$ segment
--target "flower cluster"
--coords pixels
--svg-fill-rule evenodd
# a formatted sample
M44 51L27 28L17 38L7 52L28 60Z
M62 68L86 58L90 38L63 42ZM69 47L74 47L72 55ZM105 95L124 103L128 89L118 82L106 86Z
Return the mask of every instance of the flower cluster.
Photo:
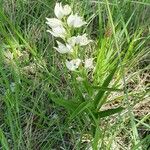
M82 60L78 57L80 56L78 52L79 49L84 46L88 45L92 40L90 40L87 38L87 34L79 35L74 35L74 32L71 31L73 31L77 28L79 28L87 24L84 20L82 20L84 19L77 14L78 13L74 14L70 6L68 5L64 5L64 6L60 3L56 3L54 10L54 11L56 18L46 18L47 22L46 22L49 26L50 28L51 29L46 31L50 33L55 37L61 39L61 42L57 40L57 47L54 47L55 50L62 54L68 54L71 58L71 60L70 61L66 60L65 65L66 63L66 66L69 70L74 71L79 67L81 63L84 63L84 67L87 69L89 69L93 68L93 58L86 59L85 61Z

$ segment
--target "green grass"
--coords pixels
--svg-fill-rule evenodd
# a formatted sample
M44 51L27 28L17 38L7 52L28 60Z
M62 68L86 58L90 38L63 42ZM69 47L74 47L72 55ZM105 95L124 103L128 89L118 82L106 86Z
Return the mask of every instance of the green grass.
M84 51L83 56L93 56L95 61L95 69L94 73L89 73L84 82L76 82L75 75L69 72L63 65L61 55L56 52L53 48L55 44L55 39L45 31L49 28L45 23L45 18L54 16L53 9L55 5L55 0L5 0L1 0L0 3L0 98L0 149L6 150L15 149L42 149L40 150L50 149L81 150L88 149L92 146L94 150L100 149L105 150L131 150L147 150L150 142L150 124L149 104L149 62L150 18L149 20L150 5L149 0L131 1L133 0L114 0L110 1L106 0L100 1L82 0L69 0L63 1L64 4L68 3L81 15L88 21L86 28L78 32L87 32L94 42ZM13 59L10 57L13 53Z

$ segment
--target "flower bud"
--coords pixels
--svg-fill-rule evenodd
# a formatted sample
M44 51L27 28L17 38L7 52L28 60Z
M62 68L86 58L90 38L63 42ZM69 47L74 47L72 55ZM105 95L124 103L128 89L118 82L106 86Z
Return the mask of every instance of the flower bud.
M72 11L70 6L69 5L65 5L63 8L63 12L65 16L66 14L66 16L70 14L71 12Z
M64 17L62 4L60 3L56 3L54 10L54 12L56 16L58 19L62 19Z

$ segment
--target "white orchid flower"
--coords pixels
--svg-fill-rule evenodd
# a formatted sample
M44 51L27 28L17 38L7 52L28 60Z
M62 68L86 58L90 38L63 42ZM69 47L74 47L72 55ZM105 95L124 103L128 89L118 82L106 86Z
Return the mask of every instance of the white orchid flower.
M69 5L65 5L63 8L63 12L65 16L69 15L72 11L71 7Z
M90 41L87 37L87 34L83 34L83 35L80 36L80 35L76 37L76 43L80 45L81 46L83 46L87 45L91 42L93 41L91 39Z
M58 41L57 40L58 47L54 47L54 50L55 48L58 52L63 54L72 52L73 51L72 47L68 44L65 45Z
M58 19L62 19L64 17L62 4L60 3L56 3L54 10L54 12L56 16Z
M71 27L78 28L86 24L86 23L84 20L83 22L83 18L79 16L78 15L78 14L73 15L72 13L68 18L67 21L68 26Z
M66 67L71 71L75 71L79 66L81 62L82 61L78 58L76 59L74 59L70 61L66 61Z
M60 26L64 26L63 25L62 21L56 18L46 18L47 22L46 22L51 28L55 28Z
M70 45L75 46L75 44L79 44L80 46L84 46L89 44L89 43L93 41L91 39L90 41L87 37L87 34L82 34L84 35L79 36L81 35L77 36L74 36L68 39L67 41Z
M93 58L88 58L90 59L86 59L84 65L86 69L90 69L94 68L93 62Z
M51 30L47 30L47 32L51 33L54 37L58 37L65 38L65 37L67 33L64 27L60 26L59 26L55 28L52 28L52 32Z
M56 3L54 10L54 12L57 18L60 19L61 19L65 16L69 15L71 12L72 11L70 6L69 5L65 5L64 8L61 3Z

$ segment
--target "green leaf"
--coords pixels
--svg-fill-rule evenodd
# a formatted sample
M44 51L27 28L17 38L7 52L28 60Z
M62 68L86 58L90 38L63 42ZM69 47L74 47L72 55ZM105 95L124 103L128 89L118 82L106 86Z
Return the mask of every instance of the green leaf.
M77 107L78 107L81 102L80 101L76 102L71 100L67 100L62 98L55 98L57 97L53 94L49 92L48 95L49 93L49 98L58 105L63 107L67 109L67 110L73 112L71 111L75 111Z
M98 150L99 149L98 144L99 146L99 141L101 138L101 131L99 126L97 124L95 133L94 138L92 144L92 146L93 150Z
M87 109L92 107L93 105L94 104L90 101L86 102L88 101L84 102L82 102L72 114L71 113L70 120L71 120L84 111L88 110Z
M2 146L2 149L5 150L9 150L9 146L6 138L4 134L3 133L2 129L0 127L0 142Z
M81 102L85 101L85 99L81 91L77 85L75 83L75 87L77 91L81 101L83 101Z
M102 91L106 91L115 92L120 92L124 90L122 89L111 88L99 86L93 86L94 89L98 89Z
M102 88L100 88L100 89L96 96L95 97L94 105L96 109L97 108L98 111L102 105L105 101L102 101L102 98L105 93L105 91L108 91L106 90L101 90ZM109 84L113 78L114 75L117 69L118 65L117 65L108 76L105 80L102 86L104 88L107 88Z
M64 107L65 108L70 111L75 111L79 104L79 103L74 102L69 100L63 99L52 99L52 101L53 101L57 104Z
M100 111L98 114L99 117L101 118L110 116L116 113L118 113L122 111L123 110L125 109L122 107L117 107L119 108L109 109L104 111Z

